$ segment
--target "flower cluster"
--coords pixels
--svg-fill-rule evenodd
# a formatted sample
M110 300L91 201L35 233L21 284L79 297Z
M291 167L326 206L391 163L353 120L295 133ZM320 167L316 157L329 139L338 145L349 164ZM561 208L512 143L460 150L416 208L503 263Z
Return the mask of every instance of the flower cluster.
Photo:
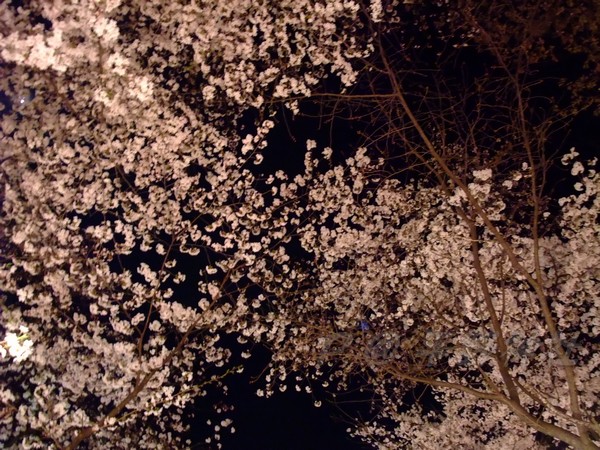
M86 448L185 448L192 444L187 438L193 401L215 386L223 389L235 355L222 336L235 335L240 345L266 343L273 353L259 396L286 390L291 379L297 391L313 393L311 383L346 390L358 375L371 386L380 404L378 416L350 430L352 434L378 447L536 448L536 431L591 449L600 431L592 412L600 408L600 360L597 349L600 302L600 178L592 161L582 161L574 150L563 158L576 180L572 193L549 206L542 201L539 166L531 146L505 163L484 150L446 143L440 130L432 140L411 112L394 73L389 84L394 92L357 97L394 102L386 142L407 141L413 127L425 145L407 145L410 158L435 176L406 182L377 152L376 145L360 147L344 160L312 139L307 140L303 174L289 175L280 170L259 175L278 102L299 113L298 97L307 97L328 76L343 92L357 81L356 60L369 55L380 35L360 39L356 28L386 30L385 16L401 2L338 0L266 0L164 1L156 0L52 2L34 0L17 7L14 2L1 3L0 86L5 107L0 113L0 298L5 339L0 343L0 443L7 448L74 448L85 442ZM408 391L429 385L437 411L417 402L402 404ZM208 422L213 433L205 442L218 445L223 430L234 431L229 416ZM373 59L390 68L383 48ZM248 359L252 352L245 347L240 356Z
M472 181L447 193L440 187L407 185L392 179L381 180L379 167L364 156L365 150L307 183L302 217L308 217L298 231L299 242L308 255L303 273L305 289L300 292L288 292L285 302L278 303L277 314L288 330L272 342L276 350L271 375L274 381L282 367L346 390L358 373L373 383L372 388L381 401L380 413L372 423L362 423L351 433L380 448L401 446L491 448L536 448L535 430L523 423L518 407L538 412L540 419L576 433L577 423L563 413L570 408L569 380L571 367L576 367L578 402L589 412L598 407L600 366L595 347L600 281L600 237L598 226L600 178L592 165L575 160L572 171L577 178L573 195L560 200L560 233L534 236L529 225L507 215L506 203L512 194L502 186L527 176L528 166L515 173L495 174L489 169L473 171ZM403 405L403 397L417 383L430 384L442 411L425 411L420 403ZM505 389L520 400L517 410L501 400ZM552 318L543 315L549 298L552 303ZM556 340L549 329L555 325L562 331ZM480 215L474 215L473 203L480 205ZM465 431L458 436L450 431L459 427ZM543 214L551 224L555 217Z
M0 50L3 66L0 87L10 106L2 112L0 123L2 198L0 224L3 252L0 273L4 323L24 323L29 330L26 336L8 333L0 349L16 358L0 367L4 403L16 412L0 416L0 442L7 447L74 447L85 440L89 448L131 446L184 448L190 413L187 404L219 381L232 352L219 342L220 332L235 332L257 339L268 330L253 319L248 271L290 258L277 245L288 233L288 222L276 213L279 205L252 169L262 161L265 138L273 126L266 99L310 94L312 86L330 75L349 85L356 78L350 59L366 53L355 40L337 38L344 28L355 22L360 7L353 1L239 1L189 2L84 0L76 3L34 1L18 7L9 2L0 5L3 35ZM249 125L246 140L240 134L244 113L250 110L266 117Z
M19 334L12 332L7 332L4 340L0 342L0 357L5 358L9 356L14 359L14 363L18 363L26 359L31 354L33 343L29 338L28 334L28 327L20 325L19 330Z

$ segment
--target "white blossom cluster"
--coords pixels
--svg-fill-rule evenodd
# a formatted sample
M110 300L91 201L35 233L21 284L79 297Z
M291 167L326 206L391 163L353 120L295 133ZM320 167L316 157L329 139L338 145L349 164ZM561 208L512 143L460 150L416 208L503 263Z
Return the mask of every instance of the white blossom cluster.
M7 332L3 341L0 341L0 358L6 358L9 356L14 359L14 363L18 363L25 360L31 354L33 343L28 337L28 327L21 325L19 328L19 334L12 332Z
M575 194L558 202L561 206L560 217L543 216L560 222L560 232L533 239L529 224L511 220L506 207L513 194L502 187L528 177L528 167L501 176L487 169L472 172L472 182L446 195L440 187L406 185L367 174L378 173L378 166L361 152L306 184L304 217L312 217L297 232L303 248L312 256L303 292L289 293L278 309L279 319L289 329L285 334L273 336L275 352L272 373L300 371L317 380L324 378L344 391L358 372L372 381L382 403L379 417L352 430L352 434L381 449L411 445L417 448L538 448L533 429L501 402L489 400L460 390L465 387L476 391L492 383L503 387L507 375L517 380L521 404L546 420L576 434L575 423L559 412L570 410L568 386L563 372L565 361L559 358L543 317L543 307L530 287L532 273L551 302L562 345L576 371L580 403L588 412L598 408L600 367L596 344L600 290L600 230L598 226L600 178L594 168L575 161L572 173L580 178L575 183ZM430 380L443 408L443 414L428 415L419 404L402 406L402 399L412 379ZM508 375L502 372L497 359L498 341L484 297L488 295L506 344ZM466 212L474 200L482 207L481 216L471 218ZM474 243L482 272L478 273L474 257ZM517 200L523 191L515 190Z
M214 387L225 388L222 378L231 373L232 351L222 341L223 334L235 334L240 345L266 343L273 355L259 395L269 396L288 387L313 394L310 382L345 390L356 375L368 379L381 403L379 415L350 431L378 448L402 447L411 441L416 448L535 448L535 426L542 422L572 438L600 405L600 362L596 344L600 326L600 232L598 224L600 178L592 162L582 161L574 151L564 157L576 182L572 193L547 210L528 195L533 169L526 164L501 174L482 163L438 184L399 181L370 149L362 146L343 162L334 164L333 150L307 140L304 173L291 177L280 170L258 176L269 134L275 126L272 102L280 101L297 113L296 96L307 96L327 76L337 77L343 89L357 81L354 62L372 49L348 31L359 20L383 21L383 1L364 4L353 0L111 1L48 2L39 0L17 8L9 2L0 4L2 73L0 89L15 105L25 91L33 94L0 115L0 225L2 326L8 330L1 347L0 375L0 444L7 448L187 448L192 401ZM443 411L436 413L402 403L403 395L417 383L430 384ZM214 433L205 441L218 447L223 430L235 431L228 416L208 423ZM515 218L514 206L535 210L533 222ZM244 112L259 118L245 131ZM24 324L19 335L7 324Z
M274 124L265 116L243 140L235 126L246 109L266 108L266 99L310 94L312 87L330 74L349 86L356 77L351 61L368 50L353 39L338 39L344 28L355 22L360 5L352 0L328 1L107 1L85 0L77 2L33 1L18 7L6 1L0 5L3 38L0 53L4 69L0 89L15 104L24 92L35 92L30 100L2 113L0 123L3 249L8 249L0 268L0 290L8 295L3 303L2 323L23 323L29 328L27 341L9 333L0 348L16 358L0 366L3 413L0 417L0 445L6 448L72 448L85 441L86 448L184 448L191 415L189 402L221 383L220 374L227 374L231 351L220 343L220 333L230 331L258 341L268 328L253 318L263 302L246 296L249 269L284 263L289 257L279 243L287 236L289 225L271 188L254 176L251 165L261 163L266 136ZM282 185L281 192L292 192L293 185Z

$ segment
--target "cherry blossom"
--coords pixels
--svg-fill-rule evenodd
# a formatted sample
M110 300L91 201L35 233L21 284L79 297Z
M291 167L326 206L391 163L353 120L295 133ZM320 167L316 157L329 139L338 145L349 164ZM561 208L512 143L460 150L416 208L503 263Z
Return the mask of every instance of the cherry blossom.
M2 348L16 358L2 360L2 408L0 440L8 448L74 448L83 443L89 448L184 447L192 412L186 406L212 386L221 387L232 351L220 343L222 332L235 332L257 339L267 331L263 324L251 323L248 268L271 260L284 261L286 254L272 248L288 234L288 222L277 213L279 205L251 167L262 162L266 136L273 125L265 99L310 94L312 86L330 74L348 85L356 78L349 55L366 55L367 49L337 36L356 19L360 7L353 1L325 2L300 1L134 2L86 0L78 3L33 1L18 7L4 2L0 7L3 34L0 55L3 61L1 89L12 106L1 114L3 258L1 268L2 324L8 330ZM261 117L241 136L243 114L249 110ZM28 327L26 341L9 329L12 323ZM226 417L214 434L230 425Z
M451 112L458 103L451 95L413 99L430 87L408 92L396 63L409 48L405 42L392 52L382 39L396 32L407 9L398 2L337 0L215 1L82 0L76 3L32 1L20 6L0 4L2 27L0 88L7 104L1 115L0 303L2 335L0 441L6 448L187 448L193 401L213 388L226 390L227 376L239 370L223 335L236 336L244 359L251 357L251 345L266 345L273 353L257 396L271 396L293 384L296 390L314 394L312 384L344 392L360 378L373 392L378 413L351 426L350 434L376 447L541 448L540 434L577 448L598 449L599 363L597 344L600 292L599 177L594 164L573 150L563 157L573 189L559 200L545 195L547 124L529 115L527 69L507 58L532 48L530 40L515 49L500 48L471 7L458 12L442 1L435 7L449 10L432 21L457 24L448 49L484 45L505 85L477 91L479 106L504 101L491 118L472 121L432 114L426 108L438 101ZM365 144L342 150L308 137L302 174L261 173L270 134L277 124L275 111L281 103L296 115L327 79L336 87L334 102L374 99ZM221 432L235 432L229 417L201 418L212 430L205 442L219 446ZM438 408L404 398L425 385ZM398 171L389 152L393 147L410 167ZM351 88L366 85L374 92L354 95Z

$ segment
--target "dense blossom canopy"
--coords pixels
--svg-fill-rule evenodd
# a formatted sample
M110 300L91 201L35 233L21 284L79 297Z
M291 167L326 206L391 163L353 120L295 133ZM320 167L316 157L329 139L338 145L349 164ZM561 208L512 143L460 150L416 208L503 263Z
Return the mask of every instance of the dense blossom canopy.
M379 448L534 448L542 445L540 433L580 448L598 448L600 293L599 174L574 148L564 158L573 192L552 200L539 188L545 175L544 138L534 134L520 96L528 92L514 77L514 91L496 97L518 99L507 114L514 154L479 151L477 139L449 142L440 127L419 125L424 113L407 101L380 37L401 21L400 2L339 0L211 1L86 0L77 2L40 1L1 3L0 87L4 109L0 114L0 276L2 341L0 345L0 443L7 448L132 448L183 448L189 445L190 403L232 372L232 350L220 341L233 334L240 343L263 343L273 351L262 394L269 395L293 382L299 390L316 381L343 391L359 376L368 381L378 400L378 414L350 428L353 435ZM385 94L374 81L372 98L388 101L378 113L398 130L385 135L398 137L415 180L404 178L374 144L351 149L347 159L322 143L308 140L302 174L262 170L269 134L276 125L277 103L298 115L301 101L325 86L336 86L335 101L347 100L365 72L387 77ZM417 384L431 387L438 409L402 400ZM471 45L490 42L474 18L462 38ZM486 133L495 126L505 134L484 141L508 141L508 125L500 119L485 122ZM214 428L216 442L232 422L225 417ZM408 142L409 127L420 144Z
M277 205L250 169L260 162L264 137L274 122L262 119L242 137L236 123L248 108L259 108L268 99L308 93L321 77L333 72L347 85L355 78L348 58L364 54L353 41L333 38L355 19L359 6L351 1L337 3L300 1L147 2L141 1L30 2L19 8L7 2L0 6L2 25L2 86L8 110L2 114L2 226L6 252L1 269L2 289L7 294L2 315L8 349L19 365L2 364L2 443L30 447L63 446L93 436L89 445L130 448L134 438L139 446L178 446L184 405L200 393L213 370L226 364L230 352L218 345L220 331L247 325L245 332L253 336L265 330L243 320L249 308L242 287L235 288L243 273L287 233L286 222L276 218ZM23 362L14 340L34 343L29 358ZM26 334L15 334L25 323Z

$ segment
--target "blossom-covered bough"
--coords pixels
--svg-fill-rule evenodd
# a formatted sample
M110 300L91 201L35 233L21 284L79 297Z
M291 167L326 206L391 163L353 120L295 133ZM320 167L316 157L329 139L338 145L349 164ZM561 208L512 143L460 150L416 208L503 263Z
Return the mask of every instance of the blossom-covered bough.
M2 325L8 334L3 344L2 379L0 441L3 447L42 448L183 448L190 422L188 404L226 373L230 351L219 344L220 332L241 332L251 338L265 332L262 324L248 322L250 304L243 291L252 283L243 275L263 257L283 264L285 254L272 249L288 234L288 225L277 212L279 206L269 188L253 174L253 166L260 163L264 137L273 125L261 108L265 99L307 94L320 78L332 73L348 85L354 78L348 55L365 55L353 42L333 38L354 21L359 6L352 2L277 1L260 3L252 0L188 2L90 0L81 2L3 2L0 6L3 104L1 141L2 217ZM28 359L20 360L18 326L27 326ZM240 119L249 108L263 118L252 124ZM241 125L251 128L240 136Z
M304 208L300 215L299 243L309 255L304 263L304 289L279 293L278 318L290 330L271 343L274 353L270 390L285 373L311 372L313 380L322 380L342 391L365 379L379 400L373 420L360 421L350 432L378 448L543 448L559 441L573 448L597 449L600 445L598 332L600 293L599 179L595 158L583 157L573 148L561 159L553 157L554 133L565 125L571 111L558 92L544 91L543 67L552 57L544 39L552 39L553 19L530 2L516 18L511 7L500 2L463 2L437 22L443 42L402 35L403 20L373 23L375 53L367 59L360 89L346 94L324 92L315 96L319 102L330 102L333 116L365 121L366 147L324 172L307 164ZM423 385L431 389L426 402L411 400L410 392L423 392ZM329 157L332 150L309 143L309 151ZM461 67L462 58L479 58L480 62ZM421 44L425 50L416 56L409 45ZM568 180L561 186L551 179L559 174ZM515 20L513 34L504 35L511 20ZM572 92L572 99L587 103ZM569 40L560 50L571 49Z
M350 430L356 436L379 448L534 448L544 444L543 435L577 448L598 448L600 254L598 176L593 163L572 151L563 157L575 186L559 200L546 194L553 119L538 115L532 67L549 56L529 45L541 36L538 28L521 36L515 51L509 51L484 13L503 8L441 5L438 21L453 30L447 48L475 46L492 61L494 73L469 77L473 84L462 99L447 72L420 71L401 57L419 44L409 36L391 44L414 6L401 7L400 1L209 1L89 0L1 4L0 84L5 108L1 113L0 272L2 299L0 444L10 448L181 448L189 446L190 403L231 372L231 350L219 342L223 334L234 333L241 342L264 342L274 351L266 390L285 389L288 376L345 389L358 374L376 390L379 414ZM302 175L257 174L269 133L276 124L270 107L280 101L297 114L305 99L364 109L349 118L365 120L365 144L342 163L338 151L309 140ZM416 385L431 387L437 407L403 401ZM313 94L331 73L338 79L343 92ZM552 27L532 13L530 21ZM581 81L575 98L589 86ZM361 92L347 91L356 81Z
M506 448L535 448L536 431L563 441L576 448L596 448L588 436L597 436L598 366L596 337L598 324L598 204L599 177L593 168L585 169L577 183L580 193L561 200L560 234L533 238L529 226L511 221L506 214L512 191L524 188L520 182L531 173L528 167L503 176L486 169L473 171L470 183L446 193L439 187L403 186L395 180L359 183L354 180L369 167L370 160L363 153L352 163L348 173L339 167L310 188L307 210L318 219L302 229L303 246L314 255L314 290L290 296L281 308L283 317L303 345L286 337L276 343L275 372L282 366L295 370L312 365L316 379L329 377L344 390L358 372L371 382L382 403L380 416L355 430L355 434L382 448L411 445L421 449L451 446ZM422 411L422 404L402 405L402 400L415 383L433 387L440 411ZM574 173L584 169L577 163ZM321 225L332 221L334 228Z

